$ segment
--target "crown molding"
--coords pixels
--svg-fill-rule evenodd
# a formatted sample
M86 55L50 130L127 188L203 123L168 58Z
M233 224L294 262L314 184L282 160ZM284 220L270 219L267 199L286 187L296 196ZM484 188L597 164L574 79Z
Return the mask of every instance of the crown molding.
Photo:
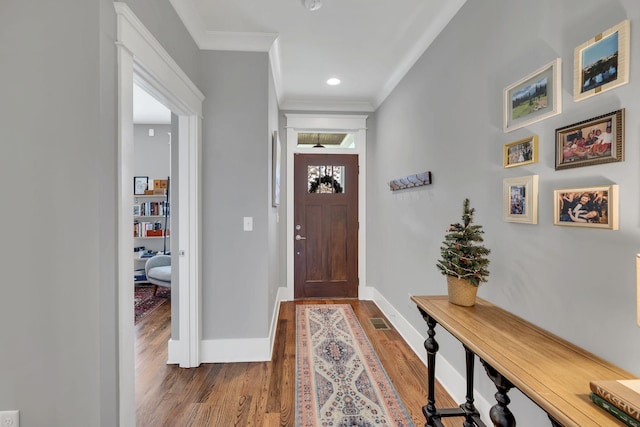
M375 112L375 107L370 101L345 101L309 98L303 99L289 99L285 98L280 104L280 110L297 111L325 111L348 112Z
M450 22L467 0L449 0L442 3L443 7L437 17L435 17L431 25L427 26L426 30L404 57L399 63L389 78L375 97L373 104L376 110L395 88L442 31Z
M207 50L233 51L254 52L269 52L273 44L278 37L278 33L260 33L238 32L206 31L203 39L199 44L200 49Z
M246 32L235 32L213 31L206 30L203 20L192 0L170 0L171 4L199 48L203 50L239 51L254 52L269 52L274 42L278 38L278 33Z

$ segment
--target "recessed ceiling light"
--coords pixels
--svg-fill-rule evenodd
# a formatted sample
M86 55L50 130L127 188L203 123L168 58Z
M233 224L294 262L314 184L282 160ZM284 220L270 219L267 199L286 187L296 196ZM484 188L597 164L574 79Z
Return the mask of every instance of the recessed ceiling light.
M337 78L331 78L326 81L327 84L332 86L339 85L341 82L341 80Z

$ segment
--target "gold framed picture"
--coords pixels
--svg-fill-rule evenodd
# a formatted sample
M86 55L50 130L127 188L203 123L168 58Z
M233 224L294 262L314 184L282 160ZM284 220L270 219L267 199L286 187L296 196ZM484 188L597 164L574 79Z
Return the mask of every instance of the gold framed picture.
M556 170L614 162L620 162L624 160L625 108L620 110L599 116L560 128L556 130Z
M538 162L538 135L533 135L533 136L509 143L504 145L503 150L503 164L504 168L509 168Z

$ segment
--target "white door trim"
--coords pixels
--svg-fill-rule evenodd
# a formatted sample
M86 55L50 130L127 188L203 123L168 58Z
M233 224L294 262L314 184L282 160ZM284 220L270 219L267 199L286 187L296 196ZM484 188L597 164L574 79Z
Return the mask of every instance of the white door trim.
M357 154L359 165L359 193L358 210L359 222L358 245L358 272L359 278L358 299L372 299L373 295L366 285L366 156L366 123L367 115L290 114L285 114L287 121L286 125L287 131L287 172L286 186L287 198L287 248L287 286L286 299L293 299L294 291L294 174L294 153L319 153L317 148L297 148L297 133L302 132L345 132L354 133L355 139L355 149L335 148L323 148L321 152L325 154Z
M131 231L133 160L133 81L147 90L179 117L179 153L178 192L180 211L178 228L179 298L179 339L171 341L169 360L179 363L181 367L199 366L200 322L199 302L200 294L200 242L199 238L201 175L201 154L202 103L204 96L124 2L113 2L117 15L118 103L118 264L118 375L119 425L123 427L135 426L135 380L134 355L132 258L133 238Z

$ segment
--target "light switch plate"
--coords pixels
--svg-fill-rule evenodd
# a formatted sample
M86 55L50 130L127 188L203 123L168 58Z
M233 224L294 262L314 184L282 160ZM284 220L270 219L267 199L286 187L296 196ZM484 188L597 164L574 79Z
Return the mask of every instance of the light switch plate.
M253 218L251 217L244 217L244 231L253 231Z
M12 410L10 411L0 411L0 427L19 427L19 410Z

